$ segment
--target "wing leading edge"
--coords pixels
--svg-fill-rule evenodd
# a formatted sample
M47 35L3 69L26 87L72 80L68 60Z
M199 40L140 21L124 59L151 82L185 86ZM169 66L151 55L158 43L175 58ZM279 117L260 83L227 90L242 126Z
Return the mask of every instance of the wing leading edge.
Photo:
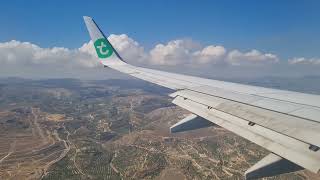
M320 153L319 149L320 145L320 96L288 91L278 90L213 80L178 74L133 66L124 62L115 49L104 35L92 18L88 17L84 17L84 19L98 56L103 65L143 80L148 81L177 91L169 96L173 98L173 103L192 112L194 114L171 127L172 132L178 132L198 128L206 127L216 124L237 134L267 149L272 152L271 154L260 161L248 170L245 175L248 179L264 177L299 170L305 168L315 173L319 173L320 167Z

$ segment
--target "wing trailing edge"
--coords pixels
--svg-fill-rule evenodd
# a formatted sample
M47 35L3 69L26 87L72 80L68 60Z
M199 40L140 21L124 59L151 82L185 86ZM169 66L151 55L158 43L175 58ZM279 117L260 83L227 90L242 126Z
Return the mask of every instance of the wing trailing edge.
M178 122L172 126L170 128L170 132L173 133L181 132L198 129L212 126L215 124L205 119L194 114L191 114Z
M265 157L245 172L245 176L246 180L251 180L265 177L278 175L280 174L302 170L303 168L277 155L272 153L271 153Z

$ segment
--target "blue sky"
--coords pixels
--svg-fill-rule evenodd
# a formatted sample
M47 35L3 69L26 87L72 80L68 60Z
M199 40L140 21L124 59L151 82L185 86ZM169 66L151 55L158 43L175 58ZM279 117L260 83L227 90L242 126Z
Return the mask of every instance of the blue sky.
M0 9L0 76L18 76L36 78L69 77L95 79L116 78L115 73L110 71L100 70L101 66L91 43L87 44L90 39L83 20L84 15L93 17L117 50L126 61L136 65L177 72L212 77L225 77L294 76L320 75L319 69L320 65L320 0L223 0L219 1L209 0L167 0L157 1L153 0L121 1L102 0L98 1L72 0L53 0L49 1L37 0L10 0L1 2Z
M79 47L89 40L82 18L83 14L94 17L106 34L111 33L119 34L124 33L137 41L146 48L150 48L159 43L164 43L173 39L190 38L203 44L217 44L222 45L228 49L239 49L243 50L256 49L273 53L284 59L297 56L309 57L320 57L320 25L319 21L320 15L320 1L286 0L251 0L243 1L237 0L209 1L181 1L175 0L153 1L148 0L134 1L49 1L32 0L28 1L19 1L12 0L1 2L0 11L1 26L0 31L0 42L8 41L12 39L31 42L43 47L61 46L71 48Z

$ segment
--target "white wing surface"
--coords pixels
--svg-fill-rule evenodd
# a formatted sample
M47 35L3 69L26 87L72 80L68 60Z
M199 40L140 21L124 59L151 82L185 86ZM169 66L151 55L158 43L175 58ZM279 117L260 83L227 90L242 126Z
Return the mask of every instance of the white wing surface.
M103 65L138 78L175 90L176 92L170 95L173 99L173 103L186 109L193 113L191 116L184 119L171 128L172 132L176 132L210 126L216 124L237 134L267 149L272 153L260 161L246 172L247 179L265 177L298 170L305 168L317 174L320 169L320 96L295 92L245 85L202 78L138 67L127 64L120 56L101 31L91 17L84 17L85 22L99 58Z

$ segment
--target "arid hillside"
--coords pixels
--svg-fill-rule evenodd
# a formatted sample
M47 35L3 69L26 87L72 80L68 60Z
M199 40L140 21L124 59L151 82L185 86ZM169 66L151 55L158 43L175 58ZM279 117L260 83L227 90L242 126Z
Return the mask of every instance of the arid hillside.
M162 179L170 180L197 179L243 179L243 172L270 152L218 126L170 135L169 127L190 113L189 112L171 104L171 99L167 96L168 90L141 81L130 80L83 81L71 79L56 79L36 81L30 80L15 79L13 80L0 80L0 179L44 179L48 180L59 179ZM289 180L320 179L319 176L306 171L302 171L266 179L284 179Z

